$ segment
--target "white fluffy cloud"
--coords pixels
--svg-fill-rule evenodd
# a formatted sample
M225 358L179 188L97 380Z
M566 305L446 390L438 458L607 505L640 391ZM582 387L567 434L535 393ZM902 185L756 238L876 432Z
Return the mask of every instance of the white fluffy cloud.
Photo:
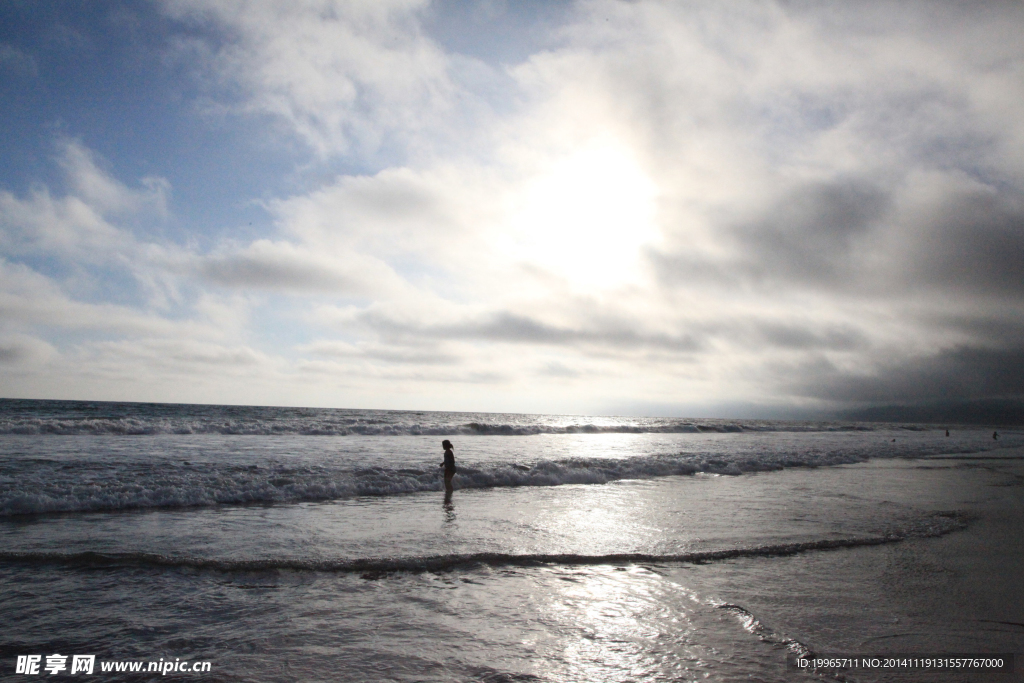
M94 155L78 141L66 140L61 143L58 161L65 171L70 191L67 196L54 198L46 187L36 187L23 199L5 191L0 192L0 241L5 253L18 254L41 252L60 254L71 259L94 262L128 255L135 245L130 233L111 222L147 213L159 217L166 215L169 187L165 180L157 178L144 178L140 189L134 190L122 184L98 167Z
M414 144L416 134L430 130L451 111L454 87L448 77L448 57L420 31L416 13L425 7L427 0L383 0L274 2L233 0L212 3L189 0L171 0L163 4L170 15L222 30L224 35L212 41L183 43L181 50L196 51L208 60L206 66L220 81L240 90L236 106L242 111L270 114L283 120L291 130L321 155L373 151L393 135L398 135L405 144Z

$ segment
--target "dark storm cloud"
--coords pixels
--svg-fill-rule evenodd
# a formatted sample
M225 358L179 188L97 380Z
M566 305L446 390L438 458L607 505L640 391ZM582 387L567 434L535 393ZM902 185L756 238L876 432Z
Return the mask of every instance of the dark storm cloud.
M964 293L1006 296L1019 300L1024 293L1024 205L991 192L980 192L958 198L944 206L942 214L922 228L921 240L912 261L907 264L920 282Z
M884 364L868 375L841 371L826 362L804 368L806 374L794 389L796 394L835 401L861 403L912 403L924 401L1014 397L1024 396L1024 346L1001 349L960 346L927 356L920 356Z
M854 283L863 272L859 261L865 244L869 243L874 229L883 221L892 202L891 194L876 186L857 178L836 182L807 184L789 192L758 212L756 216L722 225L720 231L724 244L732 243L732 256L716 260L685 251L650 254L662 280L668 284L698 281L728 287L737 287L763 284L804 286L808 285L842 289Z
M775 348L805 353L805 361L775 377L782 392L843 405L886 405L887 415L926 415L901 409L939 400L962 407L928 414L949 416L959 410L977 420L1005 409L962 404L967 401L1020 399L1024 394L1024 315L1019 304L1024 296L1024 202L1016 189L1003 185L986 185L970 177L932 174L883 186L856 179L800 186L758 212L757 218L721 223L721 243L732 247L709 256L696 250L650 254L666 290L712 291L739 296L758 291L775 292L789 296L831 297L832 301L860 302L867 310L927 336L946 350L930 354L916 353L909 338L905 350L894 352L890 344L874 343L870 321L861 329L842 324L831 327L788 319L754 318L729 324L721 320L715 335L739 340L748 348ZM857 371L841 369L824 354L832 351L861 353Z
M767 322L762 321L752 324L761 344L777 348L800 350L819 350L824 349L846 351L868 347L868 339L861 331L848 327L829 326L822 330L811 329L808 325L800 325L775 321Z
M729 256L713 257L686 251L648 253L662 281L668 288L695 283L731 289L765 285L796 290L811 287L842 293L882 296L891 300L922 289L953 291L958 296L997 296L1018 298L1024 295L1024 203L1016 192L979 189L968 192L954 192L934 205L909 213L900 209L893 193L859 180L840 183L812 184L795 190L762 211L759 218L722 226L721 232L734 248Z
M745 246L749 260L748 271L758 280L786 280L819 284L842 285L856 269L855 248L868 237L871 229L884 215L890 201L889 195L878 188L859 181L807 185L785 196L759 220L736 227L734 235Z
M991 348L1009 348L1018 344L1024 337L1024 317L1015 313L1014 309L1008 309L1001 315L986 314L978 315L960 315L923 316L922 320L929 325L961 335L969 335Z

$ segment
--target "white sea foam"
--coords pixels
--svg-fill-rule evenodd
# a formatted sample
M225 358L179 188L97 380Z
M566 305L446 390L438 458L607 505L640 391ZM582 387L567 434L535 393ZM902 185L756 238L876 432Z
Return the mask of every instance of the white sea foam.
M441 490L441 471L434 466L397 468L382 466L350 468L272 463L264 466L217 463L159 462L117 462L107 463L34 460L16 462L16 471L0 475L0 515L82 512L145 508L173 508L233 504L321 501L366 496L384 496ZM736 475L794 467L820 467L860 462L881 454L863 443L859 448L847 447L829 450L695 453L644 455L621 458L576 458L460 466L456 481L460 489L500 487L553 486L568 484L602 484L625 479L640 479L697 474ZM922 457L938 449L923 446L888 454Z

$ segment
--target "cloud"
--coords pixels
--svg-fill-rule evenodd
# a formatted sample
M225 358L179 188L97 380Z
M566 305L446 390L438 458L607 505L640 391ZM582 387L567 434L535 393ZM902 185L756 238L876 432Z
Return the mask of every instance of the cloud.
M14 46L4 43L0 43L0 72L5 72L10 75L31 78L37 77L39 73L38 65L34 57Z
M550 361L537 370L538 375L550 377L573 378L579 378L583 374L579 371L569 367L558 361Z
M915 258L907 261L910 282L918 282L947 291L959 296L996 297L1020 302L1024 296L1024 194L1021 190L1000 192L991 187L951 187L947 184L940 188L943 194L930 211L916 217L920 240Z
M26 335L15 334L13 335L0 336L0 366L17 369L42 365L57 354L53 346L43 340Z
M1020 397L1024 394L1024 345L1008 348L985 348L974 346L959 346L931 354L892 359L869 372L846 371L824 365L801 377L799 390L801 394L843 403L894 403L913 404L925 402L987 398Z
M402 345L391 345L372 342L363 342L352 344L336 341L319 341L302 347L298 350L322 357L344 359L361 359L390 363L424 365L452 365L460 362L460 357L452 353L445 352L436 344L422 344L418 346Z
M602 320L585 317L574 324L557 324L543 321L536 318L506 311L466 315L469 311L457 309L451 312L463 316L459 319L429 320L395 316L383 307L336 312L338 322L346 326L359 325L395 343L416 344L421 340L481 341L490 343L535 346L572 347L580 349L591 348L606 352L611 350L634 351L651 348L686 354L702 348L701 339L694 335L675 336L634 329L628 320Z
M864 331L852 326L823 326L815 321L800 320L796 321L782 320L753 320L748 323L752 329L753 334L747 343L751 346L765 346L803 351L820 350L854 351L869 347L869 340ZM736 336L743 336L742 327L736 331Z
M221 81L237 87L239 110L275 116L320 155L374 151L391 136L399 135L406 144L415 144L412 136L437 125L450 110L455 89L447 74L448 58L419 28L419 13L427 6L425 0L361 0L354 2L323 1L294 3L228 1L213 4L188 0L173 0L162 5L172 17L218 28L224 33L196 46L194 41L182 45L182 50L197 50Z
M108 334L134 336L139 335L148 336L219 337L218 326L200 317L195 319L175 320L157 312L106 302L95 303L77 300L64 292L58 283L23 264L0 261L0 330L21 330L34 328L82 332L100 331Z
M155 177L146 177L141 180L142 190L132 190L114 178L106 171L100 168L96 155L76 140L69 139L61 141L59 162L66 172L72 192L76 197L103 215L119 215L146 212L164 219L167 215L170 184L166 179Z
M76 140L64 139L59 142L58 162L64 171L70 192L62 197L53 197L47 187L37 186L24 198L19 198L9 192L0 191L0 244L8 254L42 253L56 254L79 261L97 262L130 255L137 245L129 229L111 221L125 221L129 225L133 219L161 221L168 215L169 182L160 178L144 177L141 189L130 189L100 168L96 156Z
M840 182L816 183L801 187L780 198L753 222L735 227L735 237L742 245L747 262L746 269L755 280L781 280L789 284L799 283L844 287L853 275L864 269L859 248L883 216L889 199L886 193L865 183Z
M443 268L444 253L460 252L459 242L475 243L478 237L475 233L489 221L494 221L496 212L484 199L500 193L504 189L489 177L494 174L487 169L472 165L443 164L423 170L406 167L388 168L372 176L340 176L334 182L308 194L274 201L269 207L284 232L292 238L320 249L354 249L384 258L415 260L421 264Z
M269 240L258 240L241 249L221 249L222 253L196 258L196 266L201 276L216 284L243 289L276 289L301 292L331 292L344 295L364 295L380 292L396 285L399 279L386 264L370 257L354 254L341 258L314 252L287 242L273 242Z
M261 201L272 227L245 238L174 243L158 229L180 199L157 177L130 186L82 143L65 143L60 160L68 181L65 195L39 187L21 196L0 192L0 303L11 335L33 335L113 376L118 353L139 373L183 387L193 376L247 402L249 384L330 403L536 410L588 411L616 405L651 410L704 407L778 415L864 403L1021 396L1018 365L1024 276L1024 53L1015 39L1024 8L1004 3L861 3L823 6L796 2L734 4L589 1L567 7L520 62L487 66L441 48L445 7L416 2L171 2L161 5L187 32L175 33L176 48L204 75L203 97L308 147L295 155L302 177L323 180ZM95 338L48 337L44 328Z
M207 368L219 371L226 369L245 372L265 364L270 360L267 355L243 345L226 345L187 339L150 338L134 342L99 342L82 347L92 356L92 363L98 365L113 362L130 366L141 363L150 370L165 371L190 376L197 370L202 371Z
M591 328L577 328L548 324L529 317L505 313L500 313L487 320L459 325L437 327L429 332L443 336L459 338L475 338L502 343L517 343L562 346L567 345L583 346L592 344L630 349L639 349L650 346L678 352L692 352L702 347L699 340L690 335L673 336L638 332L623 324Z

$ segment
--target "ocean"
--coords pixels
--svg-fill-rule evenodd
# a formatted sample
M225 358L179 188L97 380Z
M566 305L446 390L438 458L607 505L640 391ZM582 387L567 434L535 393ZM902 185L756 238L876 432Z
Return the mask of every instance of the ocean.
M1024 681L1024 430L942 425L572 416L11 400L0 403L0 680L64 677L101 680L306 681L849 681ZM452 496L443 493L441 439L453 441L458 471Z

